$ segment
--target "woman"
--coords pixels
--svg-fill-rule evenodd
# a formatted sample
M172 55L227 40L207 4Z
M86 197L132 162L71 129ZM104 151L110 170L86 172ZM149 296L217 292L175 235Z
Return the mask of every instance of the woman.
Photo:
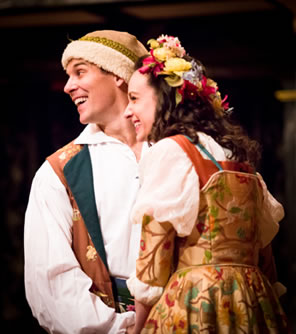
M270 243L278 231L278 223L284 216L283 208L269 193L261 176L255 172L255 166L260 157L259 145L247 137L240 126L234 124L230 118L230 112L226 99L222 99L216 83L205 76L204 68L199 62L188 56L177 38L162 35L156 40L150 40L150 55L140 59L129 84L129 103L124 114L134 123L138 141L147 140L154 144L140 163L140 178L141 188L132 212L133 223L142 223L142 234L136 275L128 280L128 286L136 301L137 320L134 333L227 333L288 333L286 320L273 284L276 280ZM264 251L268 256L259 269L259 250Z

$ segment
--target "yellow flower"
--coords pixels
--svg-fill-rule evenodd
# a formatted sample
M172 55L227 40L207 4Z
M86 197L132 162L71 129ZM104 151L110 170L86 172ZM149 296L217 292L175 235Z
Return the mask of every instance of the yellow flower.
M158 41L154 39L151 39L146 43L150 45L150 48L155 49L159 47L159 45Z
M95 261L97 258L97 253L94 247L90 245L88 246L87 247L87 251L86 255L87 261Z
M169 58L174 56L174 54L170 49L163 47L159 48L154 49L153 54L155 58L160 61L164 61L168 59Z
M248 325L247 324L247 314L245 309L243 305L239 305L235 303L234 302L233 309L230 308L230 303L224 303L224 306L223 304L219 306L218 315L218 320L221 325L231 326L235 325L235 328L241 327L243 328Z
M164 71L167 72L173 72L180 75L181 74L177 72L185 72L191 69L191 63L190 63L183 59L174 57L169 59L165 62L165 66Z
M185 315L180 313L182 312L181 311L177 313L175 313L173 317L169 317L165 323L168 332L170 332L173 330L175 334L183 334L188 332L188 323Z
M213 80L209 78L207 78L207 86L215 88L217 91L218 89L217 83Z
M212 100L212 104L215 111L221 116L223 115L224 108L222 107L221 98L217 97L216 97Z

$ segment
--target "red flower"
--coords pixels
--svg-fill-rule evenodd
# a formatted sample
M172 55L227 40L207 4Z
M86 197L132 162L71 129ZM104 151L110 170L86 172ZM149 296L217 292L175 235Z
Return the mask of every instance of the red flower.
M182 86L178 89L178 91L181 95L182 96L182 100L181 103L183 103L185 99L186 100L195 100L197 96L197 87L193 84L187 80L184 80L184 82Z
M250 180L249 177L237 174L236 173L236 178L238 178L239 182L239 183L244 184L242 183L247 183L245 184L249 183Z
M165 242L163 246L163 248L167 250L170 249L171 244L171 240L170 242L169 240Z
M175 302L174 301L173 299L172 302L169 298L169 296L167 293L165 296L165 300L166 304L170 307L173 307Z
M148 328L152 328L149 326L146 325L152 325L152 326L156 331L158 328L157 321L153 319L150 319L146 322L145 327L147 326Z
M226 302L224 302L223 307L225 308L229 308L230 306L230 302L228 301Z
M144 240L142 239L140 242L140 248L143 252L146 248L146 244Z
M179 327L184 329L185 327L185 322L182 320L180 320L179 323Z
M215 278L219 280L223 278L223 269L219 269L221 270L219 271L216 269L215 268L217 275Z
M178 286L178 281L174 281L171 285L170 287L171 289L177 286Z
M196 225L196 227L200 234L204 233L202 232L207 232L209 229L209 227L205 225L205 222L201 221Z

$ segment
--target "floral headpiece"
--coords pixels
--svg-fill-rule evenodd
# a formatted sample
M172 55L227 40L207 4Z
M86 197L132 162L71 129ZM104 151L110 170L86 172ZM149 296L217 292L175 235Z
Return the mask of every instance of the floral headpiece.
M143 65L139 70L141 74L151 73L155 76L161 75L165 75L166 82L172 87L179 87L176 91L176 104L181 103L185 100L195 100L197 95L211 103L216 112L217 112L221 115L226 112L230 111L228 101L226 103L227 95L222 99L216 82L211 79L204 76L202 66L198 64L193 60L190 62L184 59L186 52L177 37L165 35L161 35L157 40L151 39L146 43L150 45L150 56L143 60Z

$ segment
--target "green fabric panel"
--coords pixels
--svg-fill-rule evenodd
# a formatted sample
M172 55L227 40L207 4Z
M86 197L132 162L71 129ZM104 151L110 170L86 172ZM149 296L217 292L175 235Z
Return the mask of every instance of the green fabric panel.
M65 166L63 171L66 179L76 201L79 209L91 238L96 249L108 271L108 268L103 240L101 232L100 222L96 206L93 183L93 175L88 145L84 145L83 149L70 160L68 162Z

